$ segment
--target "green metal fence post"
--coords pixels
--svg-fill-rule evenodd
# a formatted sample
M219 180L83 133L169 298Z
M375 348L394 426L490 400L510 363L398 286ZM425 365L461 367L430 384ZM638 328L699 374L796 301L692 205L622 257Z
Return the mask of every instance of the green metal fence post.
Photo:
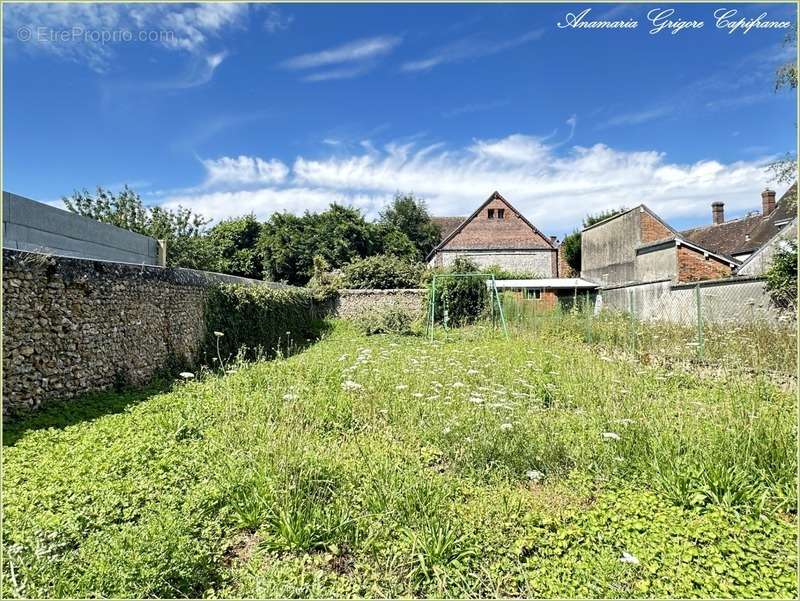
M695 288L696 315L697 325L697 337L696 341L697 345L697 353L698 359L702 359L704 350L703 320L702 313L702 304L700 288L698 283Z

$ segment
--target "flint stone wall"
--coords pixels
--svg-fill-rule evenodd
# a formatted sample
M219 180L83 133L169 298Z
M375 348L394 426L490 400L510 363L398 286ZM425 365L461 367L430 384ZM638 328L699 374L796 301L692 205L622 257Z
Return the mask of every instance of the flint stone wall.
M340 318L351 320L376 313L380 313L390 309L399 309L408 311L416 317L421 317L424 313L425 289L390 289L386 290L368 289L344 289L339 291L339 295L335 303L333 315Z
M142 385L168 366L196 366L205 333L204 309L207 291L214 283L275 284L198 271L61 257L3 249L3 415L11 416L26 410L36 409L52 400L68 399L88 392L107 389L117 385Z

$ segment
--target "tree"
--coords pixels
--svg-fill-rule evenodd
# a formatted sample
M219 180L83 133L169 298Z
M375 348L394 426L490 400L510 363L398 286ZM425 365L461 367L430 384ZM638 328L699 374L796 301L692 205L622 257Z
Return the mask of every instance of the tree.
M366 221L358 209L332 203L326 211L317 214L306 212L301 218L285 213L274 213L263 226L258 248L265 273L272 279L285 281L295 285L305 285L314 274L314 256L320 256L332 269L338 269L356 259L376 254L383 248L386 233L375 224ZM409 248L410 241L395 236L392 246L397 249Z
M783 308L797 309L797 273L798 249L796 240L787 239L779 242L780 246L773 258L770 266L765 274L766 282L766 287L776 305Z
M208 243L214 254L213 270L223 273L256 279L262 279L264 271L258 246L262 227L253 214L245 216L222 221L213 227L208 233Z
M564 258L568 265L579 274L581 270L581 232L576 229L571 233L564 237L561 245ZM587 215L583 221L583 229L626 211L626 208L621 207L617 209L611 209L594 214Z
M313 254L308 254L308 244L304 237L305 222L303 217L299 217L289 213L273 213L267 222L262 225L260 238L258 244L258 251L266 277L271 280L287 282L291 284L300 285L306 283L313 269Z
M86 189L82 192L74 192L72 196L62 198L67 209L77 214L148 236L167 241L167 265L172 266L199 269L209 269L211 261L211 251L203 237L205 227L211 222L201 215L179 206L176 210L166 209L162 207L146 207L138 194L126 185L117 195L101 187L97 188L96 195L91 195Z
M432 222L424 200L417 198L412 194L403 194L397 193L393 201L380 214L380 223L388 226L392 226L407 236L417 249L417 260L423 260L441 240L441 229Z
M767 169L771 176L772 181L782 184L792 184L797 178L797 157L791 153L786 153L784 157L768 165ZM797 63L791 59L779 67L776 74L775 92L785 89L792 91L797 90ZM797 49L797 32L793 29L785 36L784 45ZM796 203L797 199L796 187L787 198L788 202Z

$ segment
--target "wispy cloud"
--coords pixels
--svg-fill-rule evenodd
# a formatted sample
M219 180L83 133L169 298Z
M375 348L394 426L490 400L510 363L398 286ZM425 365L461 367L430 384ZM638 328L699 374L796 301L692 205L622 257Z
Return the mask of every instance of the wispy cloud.
M449 119L463 115L468 114L487 111L506 106L511 103L507 100L496 100L498 101L472 103L464 105L442 112L442 117Z
M251 211L263 219L275 211L301 212L321 210L334 200L359 207L372 217L398 190L412 190L426 198L434 215L458 215L468 213L496 188L506 195L523 213L544 230L558 235L573 229L585 215L622 204L630 206L644 202L667 219L694 217L704 222L710 200L723 197L730 212L744 211L756 204L767 177L761 160L726 163L710 160L685 164L670 162L664 153L652 150L634 152L618 150L601 143L588 147L576 146L563 153L539 136L516 133L493 140L477 139L463 148L449 148L442 144L400 141L379 147L365 140L362 149L345 151L345 147L319 147L322 158L297 157L290 166L277 158L241 157L203 160L207 176L203 187L173 192L161 200L167 206L182 204L216 219ZM562 198L570 201L558 203L558 212L551 207Z
M294 16L285 14L282 10L275 6L267 5L265 8L267 14L263 22L264 29L270 33L274 33L288 29L294 21Z
M677 108L670 106L663 106L645 110L619 114L597 125L597 129L606 129L604 128L626 125L640 125L654 120L663 118L673 113Z
M301 78L302 81L310 82L314 82L353 78L361 75L373 68L374 63L368 62L363 64L351 67L343 67L312 73Z
M248 14L248 6L243 4L215 3L192 5L182 4L50 3L21 3L4 5L4 42L14 51L45 54L64 60L84 63L97 72L106 73L112 70L120 45L103 39L99 34L126 31L134 35L145 32L152 44L168 50L174 50L202 56L215 56L219 51L210 51L208 45L228 29L245 26ZM31 33L30 39L22 41L18 33L22 28ZM68 38L48 36L46 32L69 32ZM39 35L38 31L44 31L46 35Z
M339 46L312 53L303 54L289 59L283 62L282 66L289 69L308 69L339 64L365 61L387 53L403 41L399 36L377 36L355 40Z
M443 64L458 62L469 59L492 55L540 39L544 34L544 29L537 29L511 39L501 41L485 39L475 36L464 38L439 48L426 57L417 60L405 62L401 67L403 71L410 72L426 71Z

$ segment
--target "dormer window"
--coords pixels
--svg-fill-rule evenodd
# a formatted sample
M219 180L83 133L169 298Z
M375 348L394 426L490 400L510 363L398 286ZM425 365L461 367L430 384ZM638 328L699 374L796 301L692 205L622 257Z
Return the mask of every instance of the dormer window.
M494 219L495 217L495 209L488 209L488 219Z

